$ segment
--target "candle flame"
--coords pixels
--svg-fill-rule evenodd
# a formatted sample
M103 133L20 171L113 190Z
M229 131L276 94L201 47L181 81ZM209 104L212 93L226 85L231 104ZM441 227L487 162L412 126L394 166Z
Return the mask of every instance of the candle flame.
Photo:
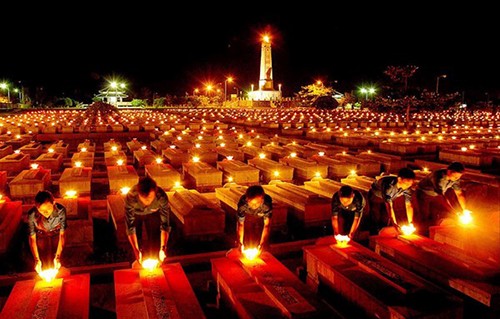
M74 163L75 167L81 167L82 166L82 162L81 161L77 161Z
M58 270L54 268L49 268L51 269L47 269L40 272L39 275L44 281L49 282L50 282L57 276Z
M346 235L344 235L336 234L335 237L337 244L338 247L347 247L349 240L350 242L350 237Z
M464 210L462 214L459 215L459 219L462 224L466 225L471 223L473 218L471 214L472 212L468 210Z
M31 169L37 169L39 166L39 164L37 163L33 163L30 165Z
M77 191L73 190L69 190L65 192L65 196L63 197L68 198L76 198L77 196Z
M142 264L143 269L145 269L149 271L151 271L157 268L159 264L159 261L156 259L147 259L143 261Z
M141 146L142 151L143 150L146 150L148 148L146 147L148 146L145 145Z
M112 146L111 149L113 151L117 151L118 147L117 149L117 146Z
M193 156L192 159L193 163L194 161L195 163L200 161L200 158L197 156Z
M82 147L80 151L82 152L86 152L87 150L87 148L86 147Z
M319 157L320 156L324 156L325 154L325 152L318 152Z
M264 159L266 157L265 153L260 153L259 156L260 159Z
M49 148L48 151L48 153L54 153L54 149L53 148Z
M159 157L155 159L157 164L161 164L162 162L162 158Z
M259 253L259 250L256 248L251 248L247 249L244 249L242 252L245 258L249 260L253 260L258 257Z
M229 161L233 159L233 156L227 156L226 159L229 160Z
M405 236L408 236L412 234L416 231L416 229L412 223L411 223L407 225L403 225L401 228L402 231Z
M122 195L126 195L130 190L130 187L122 187L120 190L120 191Z
M124 164L124 160L122 159L118 159L116 162L117 165L120 166Z

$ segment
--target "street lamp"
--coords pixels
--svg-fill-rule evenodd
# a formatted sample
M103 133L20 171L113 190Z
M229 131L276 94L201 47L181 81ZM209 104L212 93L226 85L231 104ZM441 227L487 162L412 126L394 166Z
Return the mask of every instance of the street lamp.
M212 91L213 87L212 85L207 85L206 88L207 96L211 95L209 93Z
M14 92L17 93L18 93L19 101L20 104L22 101L22 91L17 88L14 88Z
M114 89L115 91L115 98L116 100L115 102L117 105L118 101L118 88L124 89L126 88L126 84L124 83L119 83L115 81L111 81L110 84L110 88ZM122 102L121 100L120 98L120 102Z
M440 78L445 78L448 76L445 74L441 75L440 75L436 77L436 95L440 94L439 93L439 82Z
M224 101L227 101L227 82L232 83L233 79L232 77L228 77L224 82Z
M5 82L1 83L0 84L0 88L4 90L7 90L8 98L8 103L10 103L10 89L7 83Z
M363 87L361 88L360 89L360 93L365 94L365 100L368 100L368 94L372 95L375 94L376 91L375 88L372 87L368 88Z
M193 96L195 96L198 92L199 94L199 89L197 88L196 87L193 91Z

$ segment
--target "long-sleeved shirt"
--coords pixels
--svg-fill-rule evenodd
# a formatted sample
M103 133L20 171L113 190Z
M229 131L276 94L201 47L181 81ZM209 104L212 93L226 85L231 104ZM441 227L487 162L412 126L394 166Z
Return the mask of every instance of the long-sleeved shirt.
M238 203L237 217L239 222L244 222L246 215L252 215L257 217L266 218L272 218L272 199L267 193L264 197L264 201L261 206L254 210L255 209L250 208L247 202L245 195L242 195Z
M460 185L460 180L454 181L448 180L447 175L447 169L438 169L433 172L420 181L417 187L417 189L424 191L427 194L431 196L444 195L449 188L453 188L456 192L461 190Z
M405 203L410 203L412 195L411 189L405 190L397 187L398 177L394 176L384 176L374 182L371 186L371 190L376 197L382 198L385 202L390 203L395 199L400 196L405 196Z
M54 203L54 209L51 215L47 218L41 214L35 206L31 208L28 212L28 225L29 235L31 236L35 235L37 231L49 232L56 231L60 231L64 232L67 227L66 216L66 208L62 205L58 203Z
M135 219L135 215L147 215L159 212L160 216L160 230L169 232L171 228L169 220L170 212L170 207L168 202L168 198L165 192L160 188L157 189L155 198L149 206L145 207L139 198L139 196L136 184L128 193L125 202L125 218L127 229L127 235L135 234L136 230Z
M347 206L342 205L338 191L332 196L332 216L338 216L341 210L349 211L354 213L354 217L360 217L366 205L366 202L362 194L358 191L354 189L354 196L353 200L351 204Z

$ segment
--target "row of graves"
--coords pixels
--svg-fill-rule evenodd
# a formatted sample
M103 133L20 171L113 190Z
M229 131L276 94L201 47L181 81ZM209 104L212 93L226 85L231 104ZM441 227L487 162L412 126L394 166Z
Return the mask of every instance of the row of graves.
M302 229L330 223L331 196L343 185L350 185L366 194L379 173L396 173L402 167L418 168L418 179L463 157L440 157L442 150L460 148L456 156L461 156L484 149L497 150L498 132L491 128L470 130L464 126L450 132L411 132L374 129L360 121L358 127L320 125L290 128L303 131L301 135L287 134L285 127L267 127L253 116L248 116L242 124L240 115L227 113L225 122L203 122L194 113L192 123L173 113L167 113L162 124L154 123L148 138L134 138L131 132L124 140L107 139L103 144L84 138L77 142L57 139L47 145L36 142L39 135L60 134L58 124L47 126L57 128L51 132L4 129L25 140L14 145L6 137L0 151L5 150L0 161L3 183L4 197L0 204L0 246L6 250L32 197L41 189L56 189L59 201L68 208L68 245L92 244L93 238L92 217L113 222L118 242L126 243L124 215L125 195L141 176L152 176L169 196L175 228L182 236L206 239L223 234L228 217L234 221L238 201L248 185L261 184L273 200L272 231L282 230L292 223L301 225ZM465 164L469 167L463 177L474 220L473 224L463 225L456 221L432 228L429 238L413 234L390 237L375 236L369 238L369 247L328 237L319 239L314 245L303 247L303 280L267 251L259 256L242 255L234 251L225 257L210 259L213 280L216 284L217 299L230 306L239 318L327 318L356 317L385 318L468 318L476 317L497 318L500 314L500 227L498 203L498 177L481 172L485 165ZM181 264L169 263L160 267L152 264L151 268L114 270L114 289L117 318L205 318L203 311ZM0 313L0 318L26 317L36 315L40 318L89 318L90 274L76 273L53 278L17 281ZM429 146L428 155L415 160L410 155L422 154L421 149L411 153L409 148L395 152L381 147L394 141ZM128 125L137 125L142 132L153 121L154 113L144 112L132 119L114 119L129 132ZM336 133L327 140L309 135L315 130L325 134L329 128ZM98 184L107 185L103 200L93 191ZM92 125L68 119L69 126Z

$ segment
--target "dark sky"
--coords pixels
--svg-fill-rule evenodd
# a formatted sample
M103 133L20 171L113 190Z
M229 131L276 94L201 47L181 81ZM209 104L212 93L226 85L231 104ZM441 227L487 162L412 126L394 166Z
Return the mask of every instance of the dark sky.
M382 73L387 65L415 64L420 67L412 83L434 90L437 74L448 74L447 78L440 81L441 90L448 91L492 92L499 89L500 53L497 49L500 28L492 8L473 3L465 7L454 5L441 9L435 4L405 1L394 7L359 3L349 6L331 2L325 7L304 1L300 7L292 5L288 2L260 7L258 2L234 2L227 4L207 4L201 6L192 2L174 4L166 2L158 6L149 6L144 2L135 2L130 7L120 2L114 7L109 4L87 5L71 2L71 7L52 7L44 3L28 8L6 7L2 19L2 44L0 64L0 77L15 82L20 80L27 86L39 85L56 94L92 94L105 83L105 79L115 75L123 77L135 92L146 86L159 93L183 94L207 81L222 82L225 75L234 75L240 87L249 88L251 83L257 83L260 51L259 35L267 30L271 31L273 39L274 80L282 84L286 95L319 78L325 81L339 81L335 86L342 91L350 90L363 83L383 84L387 79Z

